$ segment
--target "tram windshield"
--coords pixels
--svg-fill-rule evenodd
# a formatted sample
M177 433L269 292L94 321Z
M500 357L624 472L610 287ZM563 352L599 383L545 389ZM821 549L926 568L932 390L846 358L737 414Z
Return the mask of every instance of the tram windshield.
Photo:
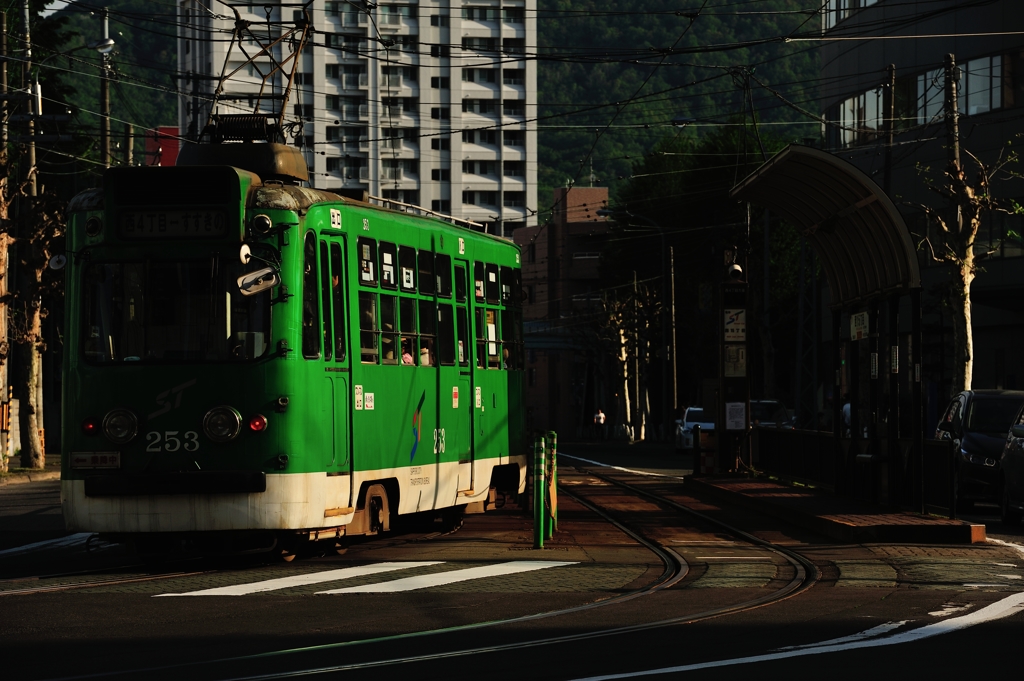
M204 361L225 362L255 359L266 354L270 330L270 290L251 296L241 296L236 283L238 277L260 265L253 263L243 266L235 259L224 256L196 260L90 263L84 270L82 309L82 347L85 359L92 363L154 362L167 363Z

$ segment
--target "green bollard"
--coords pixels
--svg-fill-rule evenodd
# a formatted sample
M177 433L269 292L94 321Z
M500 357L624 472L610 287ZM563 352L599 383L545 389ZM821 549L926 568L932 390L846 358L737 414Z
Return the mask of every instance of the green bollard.
M549 540L557 529L558 510L557 505L557 435L555 431L548 431L545 436L546 450L546 466L548 485L547 495L548 509L546 524L546 535Z
M534 502L535 548L542 549L544 545L545 533L545 500L544 489L545 467L545 440L541 437L537 437L534 444L533 480Z

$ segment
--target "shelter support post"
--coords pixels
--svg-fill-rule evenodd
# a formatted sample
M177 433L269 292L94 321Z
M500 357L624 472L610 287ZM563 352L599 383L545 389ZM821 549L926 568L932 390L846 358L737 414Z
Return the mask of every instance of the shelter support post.
M906 469L903 454L899 445L900 432L899 409L900 400L899 377L899 296L892 296L887 299L888 323L888 343L887 372L888 377L887 428L888 449L889 453L890 507L899 506L904 495L904 473Z

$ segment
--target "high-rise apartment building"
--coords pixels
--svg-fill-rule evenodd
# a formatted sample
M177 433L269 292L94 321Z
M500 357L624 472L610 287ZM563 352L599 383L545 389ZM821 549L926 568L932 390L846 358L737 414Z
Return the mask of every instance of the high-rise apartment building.
M537 208L537 147L534 120L536 116L536 61L526 57L536 44L536 0L475 0L460 5L448 0L374 3L357 0L314 0L309 9L312 25L307 45L298 58L284 119L287 142L304 148L314 187L367 193L485 224L491 232L508 235L513 229L536 223L532 217ZM278 111L292 65L275 73L270 56L257 57L250 65L242 65L268 45L277 63L286 60L298 47L298 34L278 40L304 18L297 4L266 3L232 4L236 17L222 7L186 0L180 3L179 70L183 73L180 124L184 137L194 140L206 124L220 73L234 73L216 97L216 113L256 113L258 95L264 90L259 112ZM240 25L240 40L231 37Z

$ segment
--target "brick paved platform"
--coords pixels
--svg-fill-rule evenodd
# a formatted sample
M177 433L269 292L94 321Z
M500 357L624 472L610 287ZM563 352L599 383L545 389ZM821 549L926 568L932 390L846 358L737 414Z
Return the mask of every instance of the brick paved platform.
M946 544L965 544L986 542L985 525L908 512L889 512L884 508L856 500L839 498L809 488L793 487L767 480L735 477L717 476L713 477L688 477L685 484L694 493L705 492L723 499L753 507L769 515L844 542L892 542Z

